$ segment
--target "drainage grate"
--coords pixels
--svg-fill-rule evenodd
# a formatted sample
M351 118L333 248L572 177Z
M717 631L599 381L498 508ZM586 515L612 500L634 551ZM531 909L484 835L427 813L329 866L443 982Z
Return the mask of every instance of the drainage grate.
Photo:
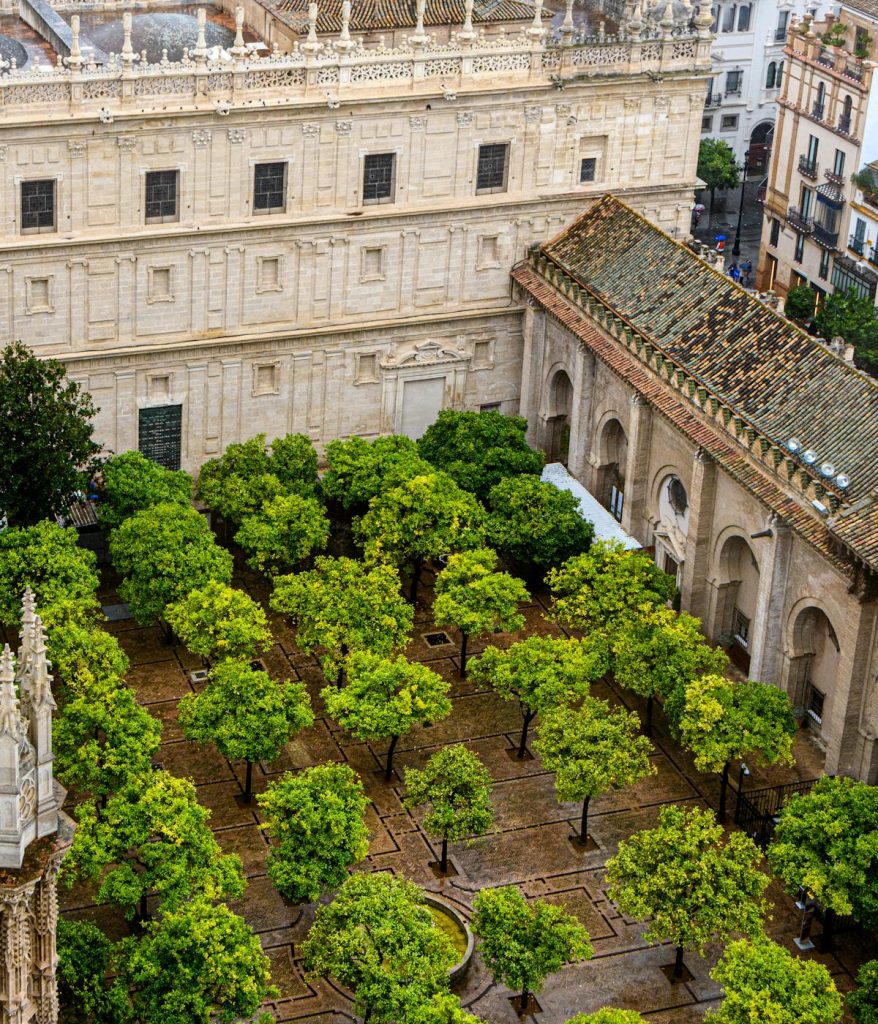
M206 682L208 678L209 673L207 669L199 669L191 672L189 677L191 682L195 684Z
M101 609L108 621L126 621L132 618L128 605L123 603L104 606Z
M424 639L429 647L436 647L451 644L451 640L445 632L432 632L424 635Z

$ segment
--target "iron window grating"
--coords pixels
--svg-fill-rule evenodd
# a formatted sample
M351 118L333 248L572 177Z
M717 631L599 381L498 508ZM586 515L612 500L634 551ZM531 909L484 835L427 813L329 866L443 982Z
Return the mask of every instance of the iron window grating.
M478 153L478 161L476 191L482 193L505 191L507 183L507 172L509 143L492 144L480 145Z
M393 202L395 171L395 154L391 153L367 154L364 159L363 176L363 203L370 203Z
M56 181L52 178L21 182L21 232L49 232L55 230L55 209Z
M286 162L271 162L256 164L254 170L254 210L261 212L284 212L285 206Z
M174 170L147 172L145 184L145 221L150 222L157 222L176 221L178 217L178 178L179 172Z
M596 158L591 157L581 159L580 168L580 183L594 182L596 173Z

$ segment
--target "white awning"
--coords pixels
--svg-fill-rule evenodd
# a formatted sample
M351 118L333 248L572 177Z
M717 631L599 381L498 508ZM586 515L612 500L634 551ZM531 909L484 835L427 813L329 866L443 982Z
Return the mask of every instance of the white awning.
M642 545L625 531L607 509L603 507L591 493L571 475L561 463L552 463L544 467L541 478L545 482L550 483L559 489L571 492L578 499L580 515L594 525L595 539L619 542L628 550L640 549Z

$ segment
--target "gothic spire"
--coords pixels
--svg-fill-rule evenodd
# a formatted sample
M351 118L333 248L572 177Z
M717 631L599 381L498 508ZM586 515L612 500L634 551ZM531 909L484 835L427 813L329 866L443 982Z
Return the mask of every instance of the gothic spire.
M17 740L21 739L24 733L15 686L15 673L12 653L8 644L5 644L0 659L0 735L11 735Z

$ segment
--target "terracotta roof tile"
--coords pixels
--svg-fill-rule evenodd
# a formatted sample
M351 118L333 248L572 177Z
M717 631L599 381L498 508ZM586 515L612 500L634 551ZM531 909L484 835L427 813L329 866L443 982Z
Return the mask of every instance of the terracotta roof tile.
M415 0L353 0L350 27L352 32L367 32L375 30L414 27L417 21ZM520 0L493 0L489 3L474 4L473 21L477 24L482 23L530 20L533 16L533 6ZM461 26L465 17L465 0L428 0L425 12L424 26ZM325 33L340 32L342 0L319 0L317 31ZM308 0L278 0L272 7L281 14L300 22L307 32Z

